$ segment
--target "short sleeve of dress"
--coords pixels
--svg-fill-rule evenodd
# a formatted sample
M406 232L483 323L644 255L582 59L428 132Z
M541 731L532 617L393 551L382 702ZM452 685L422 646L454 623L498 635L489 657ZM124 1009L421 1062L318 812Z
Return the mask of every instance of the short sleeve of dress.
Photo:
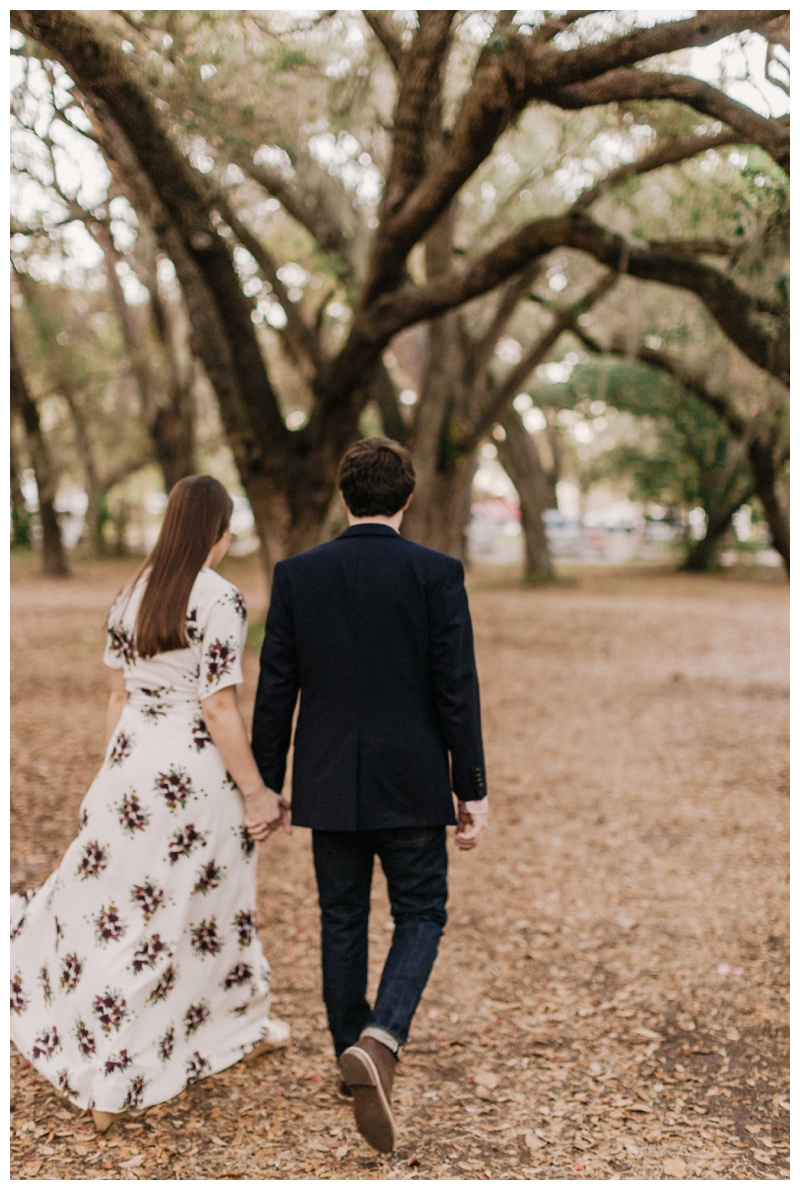
M247 613L243 597L234 587L230 592L216 599L209 609L204 627L200 667L200 683L199 696L201 700L228 686L240 684L243 680L242 663L247 627Z
M107 622L107 630L106 643L103 658L105 665L113 669L124 669L126 663L130 663L133 658L133 641L131 633L124 625L122 615L123 605L122 598L118 596L110 610Z

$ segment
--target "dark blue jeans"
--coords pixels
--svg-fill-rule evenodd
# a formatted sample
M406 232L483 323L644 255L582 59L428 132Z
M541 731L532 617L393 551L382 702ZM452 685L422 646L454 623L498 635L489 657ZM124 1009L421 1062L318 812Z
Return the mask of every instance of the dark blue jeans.
M446 828L442 826L347 832L313 831L313 850L321 913L323 995L336 1056L356 1042L366 1025L384 1028L402 1045L407 1039L411 1021L431 971L446 920L447 878ZM395 929L372 1011L367 1000L368 956L368 924L374 856L378 856L384 871Z

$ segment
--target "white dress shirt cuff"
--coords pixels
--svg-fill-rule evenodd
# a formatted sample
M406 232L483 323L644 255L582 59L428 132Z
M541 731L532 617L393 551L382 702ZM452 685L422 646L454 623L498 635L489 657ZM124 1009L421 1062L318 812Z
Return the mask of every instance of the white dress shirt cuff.
M458 801L458 806L459 810L463 810L470 814L488 814L489 810L488 800L488 796L476 801Z

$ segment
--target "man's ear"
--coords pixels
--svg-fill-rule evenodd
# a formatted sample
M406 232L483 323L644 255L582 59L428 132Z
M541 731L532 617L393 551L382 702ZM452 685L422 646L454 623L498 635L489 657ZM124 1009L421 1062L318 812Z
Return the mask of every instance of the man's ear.
M413 497L413 492L409 497L405 504L403 505L402 510L403 512L407 510L410 504Z

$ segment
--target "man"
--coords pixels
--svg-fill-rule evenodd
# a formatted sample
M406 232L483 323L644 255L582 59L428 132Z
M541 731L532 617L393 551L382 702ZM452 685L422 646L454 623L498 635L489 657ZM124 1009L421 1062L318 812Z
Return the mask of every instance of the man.
M339 485L350 525L336 540L278 563L275 570L254 713L252 747L265 784L279 793L283 787L295 703L301 694L294 744L291 815L294 824L311 828L321 916L323 993L344 1094L352 1093L357 1127L369 1144L383 1153L392 1151L396 1137L390 1098L396 1063L433 964L446 918L447 876L446 825L456 823L451 790L458 798L456 845L472 850L488 822L478 683L463 568L458 560L403 539L398 531L416 482L410 454L395 441L377 437L355 443L340 462ZM375 855L383 866L395 927L374 1007L366 1000L370 889Z

